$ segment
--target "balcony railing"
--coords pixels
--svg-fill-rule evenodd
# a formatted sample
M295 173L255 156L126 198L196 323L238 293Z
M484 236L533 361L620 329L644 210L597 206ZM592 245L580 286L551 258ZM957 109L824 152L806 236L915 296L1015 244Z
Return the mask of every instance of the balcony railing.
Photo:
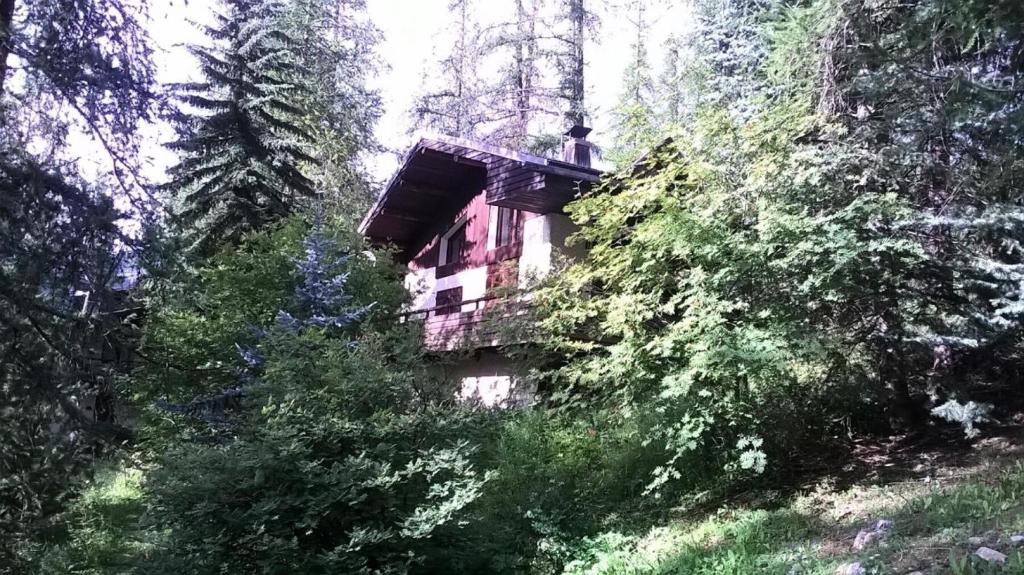
M510 342L504 341L497 324L501 320L524 315L528 309L523 297L499 297L492 295L456 303L400 313L398 317L399 323L422 322L426 347L435 351L487 347Z

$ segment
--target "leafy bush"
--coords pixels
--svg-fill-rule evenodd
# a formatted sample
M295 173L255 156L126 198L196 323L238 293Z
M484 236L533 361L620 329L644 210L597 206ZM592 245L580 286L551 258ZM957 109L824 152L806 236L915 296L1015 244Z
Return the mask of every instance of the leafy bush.
M144 368L139 392L146 397L204 392L208 395L183 404L163 400L150 410L148 434L154 467L144 481L150 528L168 536L141 567L148 572L223 572L401 572L431 562L431 555L444 547L434 540L456 537L464 526L466 510L493 476L478 469L464 428L474 419L471 412L437 410L437 397L449 397L452 390L439 390L424 365L418 332L394 324L389 316L402 296L387 259L362 256L360 247L342 248L342 234L326 228L318 216L304 240L298 232L305 225L295 221L225 253L197 273L195 291L157 318L149 342L180 365L217 365L221 371L189 382L190 370L168 379L151 365ZM238 357L209 348L218 345Z

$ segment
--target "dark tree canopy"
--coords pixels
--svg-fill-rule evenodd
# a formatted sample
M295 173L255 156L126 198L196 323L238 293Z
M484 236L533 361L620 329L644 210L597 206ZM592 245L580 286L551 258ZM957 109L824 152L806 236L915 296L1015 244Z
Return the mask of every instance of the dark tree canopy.
M302 122L303 112L294 102L307 88L292 81L301 74L301 62L296 53L297 40L285 28L286 5L278 0L230 0L207 31L214 44L211 48L194 47L192 51L198 59L206 81L178 86L176 98L182 107L174 117L179 127L179 139L170 146L181 153L181 160L171 171L172 179L167 185L179 198L178 218L196 254L208 254L223 242L237 242L245 232L260 229L289 215L316 195L314 183L306 172L316 161L310 151L315 138Z

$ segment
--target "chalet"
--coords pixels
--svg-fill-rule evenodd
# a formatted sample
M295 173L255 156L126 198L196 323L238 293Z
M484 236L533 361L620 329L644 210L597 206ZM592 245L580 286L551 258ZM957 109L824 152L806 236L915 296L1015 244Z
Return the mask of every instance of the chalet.
M562 160L549 158L452 137L422 137L404 156L402 163L362 222L359 231L372 240L397 246L401 262L407 266L406 285L413 299L403 321L421 321L427 348L450 359L449 372L461 390L460 396L491 406L515 404L531 398L534 392L518 379L516 366L499 352L500 334L494 328L495 318L509 312L509 293L526 289L532 280L548 272L561 254L571 257L564 244L574 227L563 211L564 205L599 181L601 172L590 165L591 144L585 139L591 129L577 126L566 133Z

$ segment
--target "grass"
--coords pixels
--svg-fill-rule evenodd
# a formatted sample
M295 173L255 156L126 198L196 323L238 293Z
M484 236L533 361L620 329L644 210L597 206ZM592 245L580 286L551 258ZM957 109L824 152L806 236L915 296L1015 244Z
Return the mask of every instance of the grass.
M153 536L139 531L139 521L143 513L142 472L137 469L109 464L98 469L93 478L83 489L67 512L66 531L47 544L40 569L41 573L80 574L121 573L130 571L134 556L148 552L152 545L147 539Z
M1009 536L1024 532L1024 463L1017 458L1004 459L958 470L947 476L837 490L824 483L789 500L784 506L772 509L725 510L696 521L677 520L639 535L608 533L581 542L577 559L565 572L575 575L652 575L833 574L841 566L857 561L870 574L906 574L917 570L929 574L955 574L1024 573L1024 548L1015 548ZM857 552L852 546L856 533L883 517L894 522L893 534L882 543ZM1009 557L1004 565L991 565L972 554L981 545L999 550ZM970 542L971 537L981 537L983 541Z
M710 515L679 517L639 533L610 531L581 541L560 542L575 560L565 568L566 575L832 575L841 566L857 561L872 575L905 575L912 572L959 575L1024 574L1024 547L1014 547L1009 536L1024 533L1024 442L981 451L963 460L928 468L913 478L840 487L827 477L768 508L728 506ZM43 546L41 573L95 574L132 573L138 558L158 552L161 534L145 529L141 470L113 465L101 468L67 512L65 533ZM891 536L859 552L852 547L857 532L883 518L893 521ZM1004 565L991 565L972 555L981 544L1005 553L1009 558Z

